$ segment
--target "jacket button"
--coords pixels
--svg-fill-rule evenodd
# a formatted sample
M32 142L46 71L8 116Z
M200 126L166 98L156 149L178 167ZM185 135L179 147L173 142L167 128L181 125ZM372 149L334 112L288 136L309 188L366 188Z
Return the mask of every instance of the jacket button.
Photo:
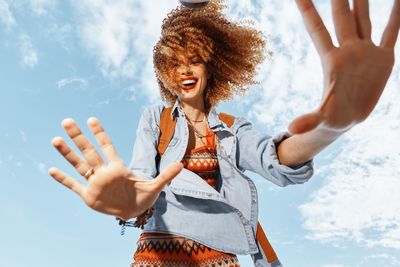
M254 197L252 200L253 203L256 203L257 201Z

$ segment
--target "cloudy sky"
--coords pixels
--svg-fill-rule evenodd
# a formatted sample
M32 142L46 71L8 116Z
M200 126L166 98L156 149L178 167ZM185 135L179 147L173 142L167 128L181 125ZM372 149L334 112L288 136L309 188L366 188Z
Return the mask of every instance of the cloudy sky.
M50 145L51 138L58 135L65 136L59 124L63 118L72 117L81 125L84 132L88 133L85 123L89 116L99 117L126 162L130 160L138 119L144 107L160 102L152 68L151 56L152 48L159 34L161 21L171 9L179 4L174 0L151 1L137 0L84 0L80 1L40 0L0 0L0 212L1 216L0 239L0 267L38 267L129 266L139 232L130 228L122 238L114 218L99 214L85 207L79 198L56 183L46 174L49 166L58 166L73 175L79 177ZM290 267L400 266L400 146L398 140L400 133L400 70L398 61L380 102L367 121L353 129L315 159L316 175L305 185L279 188L250 173L259 187L261 215L260 219L285 266ZM221 105L218 110L248 117L259 130L272 134L283 131L293 118L317 107L321 94L322 77L317 54L310 41L294 2L290 0L229 0L227 13L233 20L254 19L254 25L265 33L273 56L260 67L258 78L261 82L246 96ZM389 15L393 0L370 0L374 42L378 42ZM330 0L314 1L332 34ZM250 257L244 256L239 258L243 267L251 266ZM396 54L400 53L398 44Z

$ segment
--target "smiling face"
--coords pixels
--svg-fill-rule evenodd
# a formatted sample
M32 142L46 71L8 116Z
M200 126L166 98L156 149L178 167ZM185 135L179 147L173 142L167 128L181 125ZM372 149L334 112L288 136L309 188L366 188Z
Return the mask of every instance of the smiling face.
M188 104L198 106L204 106L204 94L207 87L208 73L206 65L203 59L196 53L182 49L181 51L175 51L169 55L169 58L164 67L168 66L162 74L164 84L172 94L176 95L183 105Z
M174 61L173 68L174 76L173 74L175 86L172 89L177 95L182 103L189 103L198 105L204 103L204 93L206 89L207 85L208 74L207 69L205 64L199 56L193 53L179 53Z

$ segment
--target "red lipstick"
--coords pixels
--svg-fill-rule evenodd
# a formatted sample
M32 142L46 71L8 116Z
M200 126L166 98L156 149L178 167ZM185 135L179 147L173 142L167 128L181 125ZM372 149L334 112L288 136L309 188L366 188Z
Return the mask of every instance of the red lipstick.
M191 90L195 88L198 80L198 78L194 77L186 77L181 79L184 91L185 90Z

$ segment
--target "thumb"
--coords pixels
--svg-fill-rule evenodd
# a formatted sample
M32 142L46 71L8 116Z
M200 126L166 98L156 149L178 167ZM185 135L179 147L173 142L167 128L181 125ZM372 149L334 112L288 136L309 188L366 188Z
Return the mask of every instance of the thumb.
M175 178L175 176L179 174L183 167L183 164L179 162L177 162L171 164L157 176L154 180L158 186L159 186L162 188L168 183L172 181L173 178Z
M293 134L301 134L312 130L318 126L322 121L322 116L320 112L312 112L298 117L291 122L288 127L289 132Z

